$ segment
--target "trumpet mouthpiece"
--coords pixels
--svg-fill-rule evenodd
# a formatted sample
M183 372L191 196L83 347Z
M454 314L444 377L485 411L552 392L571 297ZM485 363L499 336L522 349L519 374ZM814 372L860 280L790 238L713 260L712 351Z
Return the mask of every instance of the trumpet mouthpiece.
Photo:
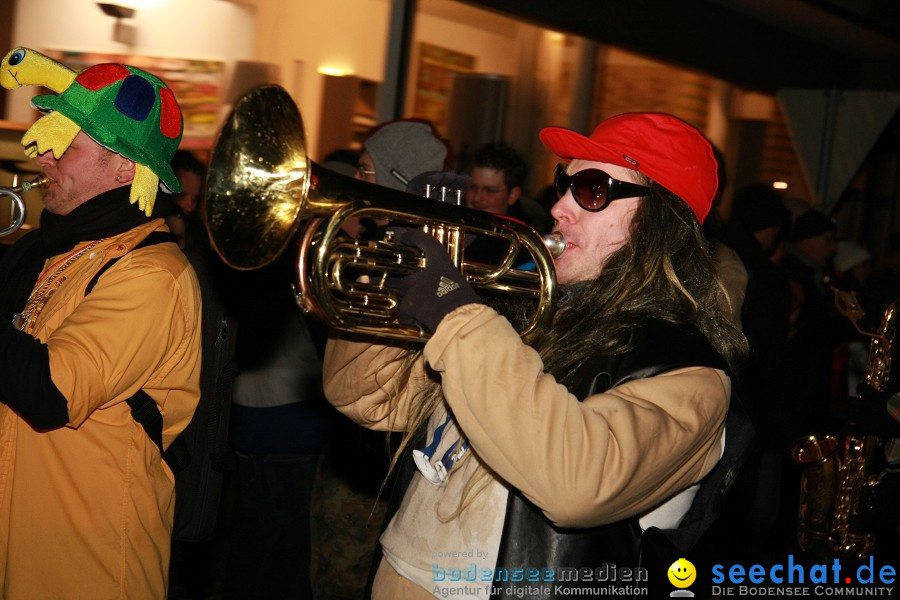
M545 245L553 258L559 258L566 251L567 245L566 239L563 233L558 231L554 231L542 237Z
M27 192L47 184L50 180L45 176L40 176L32 180L24 182L19 186L13 189L13 191L20 192Z

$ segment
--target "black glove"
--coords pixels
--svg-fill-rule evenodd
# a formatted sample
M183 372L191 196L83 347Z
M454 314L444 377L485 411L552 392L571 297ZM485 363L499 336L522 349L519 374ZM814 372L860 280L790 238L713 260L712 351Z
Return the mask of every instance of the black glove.
M5 357L0 363L0 379L3 383L0 393L0 401L8 406L33 427L41 432L64 426L69 420L67 400L52 381L48 347L28 334L17 330L10 321L4 319L0 324L0 356Z
M402 228L391 228L394 241L400 244L419 248L425 255L426 265L424 269L400 279L395 285L403 296L398 307L398 319L404 323L417 323L422 325L428 333L433 333L443 318L450 312L463 305L480 302L480 298L452 262L445 248L432 236L418 229Z

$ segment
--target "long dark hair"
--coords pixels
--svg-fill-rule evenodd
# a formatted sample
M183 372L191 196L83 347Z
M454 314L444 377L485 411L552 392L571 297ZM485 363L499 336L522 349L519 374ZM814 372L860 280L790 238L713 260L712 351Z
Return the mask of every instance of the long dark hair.
M669 191L641 176L642 183L652 188L652 193L639 204L631 224L629 239L610 257L599 275L591 281L572 285L566 291L552 328L541 332L533 345L541 354L546 370L563 383L568 383L578 366L593 354L626 352L629 329L634 325L653 318L675 323L690 323L700 330L721 355L733 372L745 359L748 348L745 336L728 319L728 300L716 270L700 225L687 204Z

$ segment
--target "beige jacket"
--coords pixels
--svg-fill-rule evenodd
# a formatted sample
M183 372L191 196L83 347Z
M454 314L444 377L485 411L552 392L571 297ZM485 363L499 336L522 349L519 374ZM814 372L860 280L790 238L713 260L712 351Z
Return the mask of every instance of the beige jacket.
M174 479L156 447L132 417L125 401L141 387L155 400L164 417L164 445L168 445L187 425L199 400L200 338L200 294L196 276L182 253L172 244L154 245L127 253L154 229L165 229L160 219L100 243L65 270L65 279L37 317L32 335L48 346L52 380L68 402L69 426L39 433L0 403L0 598L8 600L43 598L165 598L174 502ZM103 275L91 293L84 298L85 285L110 258L125 255Z
M394 378L401 367L402 348L369 344L331 337L323 364L326 396L340 411L368 428L403 431L414 392L424 379L425 362L440 375L445 399L474 450L494 472L538 506L552 522L564 527L588 527L645 513L698 481L714 467L722 452L724 422L730 393L730 381L724 373L710 368L686 368L650 378L632 381L580 402L544 370L539 355L522 342L507 321L485 305L472 304L449 313L427 344L408 385L399 390ZM386 401L396 394L398 402L393 412Z

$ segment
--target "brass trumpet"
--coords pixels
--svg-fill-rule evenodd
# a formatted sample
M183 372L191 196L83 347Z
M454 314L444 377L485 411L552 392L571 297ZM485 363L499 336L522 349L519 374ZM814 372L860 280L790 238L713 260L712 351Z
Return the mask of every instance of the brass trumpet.
M20 185L12 188L0 187L0 196L8 196L12 202L13 213L15 216L10 226L0 230L0 237L6 236L18 230L24 222L26 215L26 206L21 194L25 193L35 188L46 184L49 180L46 177L40 176L30 181L24 182Z
M566 246L559 233L545 242L533 229L514 219L449 204L367 183L327 170L307 158L303 121L295 104L283 87L265 84L250 91L237 102L221 130L213 150L202 209L213 247L226 263L236 269L256 269L273 262L292 242L300 246L297 264L297 305L338 329L401 339L425 339L423 331L397 322L395 312L401 298L387 285L388 279L424 268L424 259L420 250L392 242L388 237L367 241L353 240L341 232L344 222L355 216L422 228L442 242L467 280L480 292L508 294L535 299L536 306L530 322L519 332L525 339L552 319L557 289L549 243L560 253ZM485 265L464 259L464 235L492 236L506 244L505 257L496 265ZM533 272L513 268L513 263L524 249L536 267Z

